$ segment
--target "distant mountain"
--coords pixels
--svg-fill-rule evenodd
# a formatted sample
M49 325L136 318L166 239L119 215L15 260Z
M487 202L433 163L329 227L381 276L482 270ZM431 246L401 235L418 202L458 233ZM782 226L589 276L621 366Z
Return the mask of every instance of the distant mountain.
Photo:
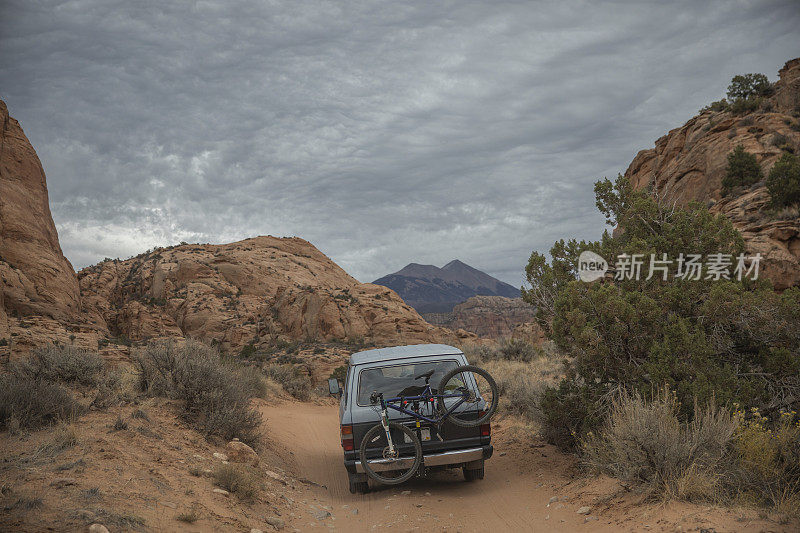
M441 268L435 266L412 263L397 272L377 279L373 283L393 289L408 304L421 313L432 313L451 312L454 306L475 295L502 296L512 298L520 298L520 290L458 260L453 260Z

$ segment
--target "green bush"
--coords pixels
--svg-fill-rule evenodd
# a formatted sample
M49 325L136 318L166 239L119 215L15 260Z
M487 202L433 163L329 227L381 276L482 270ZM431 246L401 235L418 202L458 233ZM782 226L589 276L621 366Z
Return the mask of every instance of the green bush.
M800 203L800 157L785 152L770 170L766 183L773 207L781 207L797 203Z
M180 345L173 342L154 342L134 353L134 359L138 367L141 390L149 394L177 399L183 401L183 417L207 435L218 435L229 440L235 437L251 445L256 443L259 437L260 413L250 408L250 399L259 394L258 386L252 379L246 379L247 372L222 362L217 351L197 341L189 340Z
M104 360L99 354L67 345L62 346L48 345L43 347L35 349L29 357L13 362L10 368L13 373L32 379L41 379L73 385L92 385L96 383L99 375L104 368Z
M701 113L707 111L718 112L729 111L731 106L724 98L718 101L715 101L700 110Z
M727 194L733 188L739 186L749 186L761 180L763 176L755 155L749 153L745 151L742 144L736 146L734 150L728 154L727 158L728 162L726 169L726 173L722 180L723 189L723 193Z
M769 96L773 90L772 85L764 74L756 73L734 76L727 90L727 96L729 100L748 99L759 97Z
M625 228L614 237L606 233L599 242L558 241L551 250L551 263L541 254L533 252L526 270L530 287L522 296L539 310L537 316L567 360L566 376L559 387L546 389L540 402L549 441L571 449L580 437L597 428L609 407L609 398L621 390L645 394L665 385L676 391L681 421L692 421L694 401L704 404L714 397L723 405L733 401L774 411L800 408L799 359L790 355L800 352L800 289L791 288L778 295L767 282L744 279L690 280L676 277L676 260L680 254L729 254L734 259L745 249L742 237L725 216L711 214L704 206L693 204L683 209L643 191L633 191L628 181L620 176L615 183L607 180L596 183L597 204L611 225ZM659 275L646 280L646 267L640 280L624 278L608 283L577 281L577 259L582 250L592 250L612 262L621 254L665 254L673 260L666 282Z

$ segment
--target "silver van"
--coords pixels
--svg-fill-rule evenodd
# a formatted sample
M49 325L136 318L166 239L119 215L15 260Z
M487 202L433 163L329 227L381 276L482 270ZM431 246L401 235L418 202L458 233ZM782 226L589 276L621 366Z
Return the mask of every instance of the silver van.
M422 344L369 350L351 354L344 385L333 379L329 380L329 392L340 399L339 412L342 448L344 452L344 465L348 474L350 491L354 493L368 491L368 478L361 463L359 452L362 438L382 417L376 404L375 395L382 395L412 398L421 393L424 383L438 383L449 372L468 363L464 354L455 347L439 344ZM484 479L484 461L492 456L491 427L488 421L478 426L470 427L455 424L447 418L437 424L429 423L436 408L431 399L431 405L407 405L416 413L431 413L431 417L411 417L398 410L391 409L388 416L389 420L414 429L422 447L422 462L417 474L443 468L462 468L465 479L469 481ZM466 410L474 409L476 420L482 404L475 403L459 407L461 417ZM368 460L368 466L372 467L373 460Z

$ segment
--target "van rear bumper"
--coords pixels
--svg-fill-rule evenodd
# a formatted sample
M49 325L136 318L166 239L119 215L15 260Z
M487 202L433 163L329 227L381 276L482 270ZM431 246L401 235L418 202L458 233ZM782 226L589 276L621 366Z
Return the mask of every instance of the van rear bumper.
M485 446L474 447L427 454L423 454L423 465L426 467L450 465L465 464L490 458L493 453L493 448L490 444ZM374 459L368 461L373 471L385 471L409 468L413 460L403 460L399 461L382 459ZM345 461L345 465L349 471L353 468L357 474L365 472L360 460L353 461Z

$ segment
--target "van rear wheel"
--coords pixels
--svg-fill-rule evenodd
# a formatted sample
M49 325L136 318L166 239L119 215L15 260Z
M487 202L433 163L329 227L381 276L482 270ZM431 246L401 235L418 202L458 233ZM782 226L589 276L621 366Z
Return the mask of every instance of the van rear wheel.
M475 469L468 469L467 467L463 467L463 471L464 477L466 481L471 482L476 480L480 480L484 479L484 465L479 468Z
M351 494L364 494L368 492L369 488L368 482L366 480L362 480L364 475L357 475L349 474L349 490Z

